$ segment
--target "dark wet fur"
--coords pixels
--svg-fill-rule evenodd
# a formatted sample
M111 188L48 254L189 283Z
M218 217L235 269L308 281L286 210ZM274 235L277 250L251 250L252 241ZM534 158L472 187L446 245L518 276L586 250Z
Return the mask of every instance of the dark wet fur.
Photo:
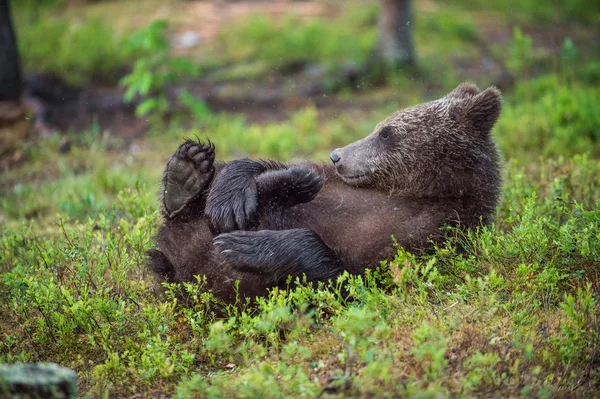
M206 275L211 290L221 299L234 300L234 281L240 280L240 293L244 296L263 295L269 287L284 286L288 276L306 275L307 281L323 281L335 277L345 270L357 275L395 254L393 236L398 244L411 251L419 252L427 248L429 241L444 239L439 227L445 224L459 225L468 228L491 221L499 197L501 181L498 152L489 133L501 110L501 94L493 87L480 92L474 85L464 84L442 99L399 111L383 122L366 138L336 151L336 165L298 164L290 165L276 161L241 159L224 164L214 163L214 145L185 141L166 166L160 206L165 220L156 237L156 249L149 251L149 267L171 282L192 281L195 275Z

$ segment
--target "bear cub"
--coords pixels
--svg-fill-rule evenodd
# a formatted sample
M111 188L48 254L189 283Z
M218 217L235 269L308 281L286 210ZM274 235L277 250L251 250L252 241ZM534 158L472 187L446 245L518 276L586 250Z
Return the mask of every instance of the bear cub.
M162 182L160 205L164 221L155 238L156 248L149 251L149 267L171 282L192 281L195 275L206 275L209 289L220 299L235 300L235 282L239 279L239 293L243 296L265 295L267 288L284 285L289 276L303 276L313 282L334 278L344 271L359 274L394 255L394 240L407 250L419 252L425 249L430 241L444 239L438 228L446 224L469 228L490 222L499 198L501 183L499 156L491 131L501 112L502 95L494 86L481 91L473 84L461 84L445 97L398 111L379 124L367 137L331 152L332 164L299 163L289 164L277 161L241 159L225 163L215 162L215 147L210 143L187 141L181 144L166 166Z

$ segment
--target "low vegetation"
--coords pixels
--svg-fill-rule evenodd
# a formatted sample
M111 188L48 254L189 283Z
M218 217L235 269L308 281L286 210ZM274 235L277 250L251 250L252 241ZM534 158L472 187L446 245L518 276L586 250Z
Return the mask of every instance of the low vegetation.
M449 230L450 242L418 257L399 249L395 258L362 276L344 275L327 286L309 287L299 281L289 281L290 290L272 290L270 297L224 305L202 290L203 280L181 285L158 285L145 268L144 252L152 246L152 236L160 222L157 210L156 192L163 163L184 136L211 137L222 159L243 156L292 159L312 157L326 161L330 149L361 137L398 105L391 101L356 118L348 114L324 117L314 105L303 106L282 122L250 123L243 116L212 113L190 97L187 111L194 119L193 129L176 122L157 124L148 137L128 147L122 140L94 128L66 136L71 148L65 152L64 136L41 137L21 147L25 161L2 174L0 184L0 362L53 361L78 371L80 392L88 397L171 396L181 398L206 397L438 397L459 396L592 397L600 392L600 71L598 55L580 52L566 39L555 64L543 59L528 64L506 63L522 77L505 95L504 110L494 132L506 162L503 196L494 224L466 234ZM256 44L240 50L231 45L223 51L242 62L281 62L266 40L285 43L286 37L271 38L268 33L280 27L258 17L235 29L257 29ZM322 31L336 40L346 41L345 30L336 37L324 23L307 24L286 62L294 62ZM527 34L513 32L513 50L501 55L507 60L536 59L535 46L527 46ZM429 96L421 81L407 84L399 105L407 106ZM476 28L446 28L461 32L456 40L467 48L475 43ZM543 75L529 78L529 66L541 61ZM339 50L332 50L311 60L330 62ZM375 12L353 17L368 24ZM357 62L366 54L359 39ZM443 78L430 83L444 88ZM86 23L80 29L102 29ZM74 74L85 70L77 64ZM34 59L25 54L26 65ZM367 49L370 32L364 36Z
M52 15L42 7L42 11L34 11L36 6L32 6L23 11L19 7L15 7L15 28L17 32L18 44L24 69L28 71L35 71L54 74L61 76L70 84L81 85L93 79L101 81L115 81L115 77L133 60L134 55L126 49L124 36L99 19L91 17L87 19L76 21L64 17Z

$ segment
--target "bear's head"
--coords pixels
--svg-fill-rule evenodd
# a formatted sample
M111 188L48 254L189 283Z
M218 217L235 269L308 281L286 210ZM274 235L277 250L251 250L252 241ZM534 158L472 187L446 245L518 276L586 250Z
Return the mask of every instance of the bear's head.
M399 111L377 125L373 132L363 139L331 152L331 158L339 175L345 183L358 187L374 188L395 195L422 197L457 197L486 195L495 206L501 184L498 152L491 136L492 127L500 115L502 104L502 94L494 86L481 91L473 84L466 83L460 85L450 93L441 99L418 105Z

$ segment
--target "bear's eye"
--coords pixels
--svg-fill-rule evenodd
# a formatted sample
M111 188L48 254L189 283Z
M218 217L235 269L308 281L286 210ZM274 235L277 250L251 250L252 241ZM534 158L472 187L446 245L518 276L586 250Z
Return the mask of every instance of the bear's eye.
M393 132L393 128L389 126L386 126L380 131L379 136L382 140L389 140L392 136Z

